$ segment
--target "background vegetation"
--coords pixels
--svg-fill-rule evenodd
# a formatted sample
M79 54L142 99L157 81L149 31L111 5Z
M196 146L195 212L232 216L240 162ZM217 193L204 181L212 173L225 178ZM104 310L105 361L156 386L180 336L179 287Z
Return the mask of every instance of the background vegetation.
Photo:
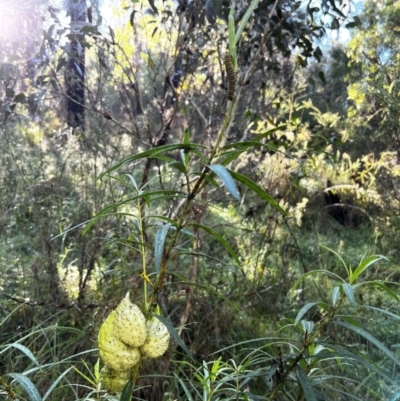
M399 377L399 301L398 290L400 250L399 81L400 7L395 1L365 0L362 5L340 0L306 2L259 0L229 3L224 0L90 2L69 0L61 8L54 1L0 1L2 20L0 27L0 270L0 395L8 400L297 400L397 400ZM141 364L138 381L121 394L109 394L100 386L97 341L98 327L129 290L133 301L149 313L157 303L173 330L169 351L162 358ZM234 73L226 66L226 54L231 55Z

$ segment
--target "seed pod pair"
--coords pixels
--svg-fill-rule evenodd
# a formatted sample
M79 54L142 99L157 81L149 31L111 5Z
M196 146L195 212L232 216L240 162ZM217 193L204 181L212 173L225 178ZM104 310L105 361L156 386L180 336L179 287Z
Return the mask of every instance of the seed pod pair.
M131 303L128 293L115 310L109 315L100 328L98 338L98 344L100 356L106 365L102 373L102 382L104 387L111 392L121 391L129 379L131 368L139 362L142 356L149 358L156 358L164 354L168 347L170 336L167 328L158 318L153 318L146 322L145 317L138 306Z
M104 363L112 369L118 371L124 371L129 369L139 362L141 355L138 349L129 346L115 337L114 333L115 323L117 315L117 311L113 311L107 318L100 328L98 338L99 353Z

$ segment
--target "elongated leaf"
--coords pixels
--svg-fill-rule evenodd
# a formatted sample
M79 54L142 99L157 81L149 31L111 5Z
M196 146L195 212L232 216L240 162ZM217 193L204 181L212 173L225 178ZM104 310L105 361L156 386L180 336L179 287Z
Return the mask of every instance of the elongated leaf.
M365 282L361 284L364 285L375 285L379 287L384 290L387 294L393 298L398 302L400 302L400 299L396 292L391 289L381 281L371 281L369 282ZM357 286L356 284L355 288Z
M363 260L362 260L358 267L355 270L352 274L350 278L350 283L353 283L359 276L361 274L369 267L379 261L382 260L388 261L389 260L385 257L381 255L373 255Z
M30 400L31 401L42 401L42 399L37 389L32 382L28 377L22 374L18 373L8 373L10 374L6 374L18 382L28 395Z
M24 307L24 305L23 303L14 308L14 310L12 311L6 316L5 317L0 323L0 327L9 319L11 318L13 314L19 310L19 309ZM0 354L2 353L1 351ZM0 65L1 67L1 63Z
M352 306L356 306L356 301L354 296L354 292L352 287L351 284L347 283L343 283L342 286L344 292L349 302Z
M180 172L184 174L187 174L187 172L186 168L184 164L180 162L176 162L176 161L172 163L171 162L170 166L175 168L176 169Z
M196 226L206 231L219 241L231 255L233 257L237 264L240 264L239 260L235 252L229 243L219 234L211 228L200 224L196 224L192 223L191 225Z
M279 211L283 214L287 215L288 213L269 195L257 184L253 181L251 180L247 177L239 173L229 170L233 178L240 182L256 193L258 196L266 201L273 207Z
M319 304L314 302L312 303L308 303L302 307L300 311L298 313L295 319L294 324L295 326L299 323L302 318L308 311L308 310L312 308L314 306Z
M158 274L160 271L161 262L163 254L164 246L166 237L168 233L168 231L172 224L168 223L164 225L157 231L155 238L155 247L154 245L155 253L155 269Z
M334 350L333 357L345 359L349 363L356 366L355 361L365 366L369 370L376 373L382 377L390 383L397 385L399 384L390 375L386 374L384 370L376 363L372 361L367 359L365 355L358 353L356 348L349 349L337 344L328 343L328 342L321 341L319 342L327 348Z
M189 401L194 401L194 400L191 394L184 381L180 378L174 373L175 378L176 380L180 385L183 389L185 393L185 399Z
M351 273L350 270L341 256L336 252L328 247L327 247L323 245L319 245L323 248L327 250L337 256L337 257L341 262L345 269L347 273L349 278L351 277Z
M227 189L233 197L240 201L240 195L238 191L237 187L231 175L225 167L219 164L214 164L216 165L209 165L208 168L213 172L222 180L225 185Z
M334 307L337 303L340 296L340 287L336 286L333 288L332 295L332 304Z
M139 191L138 186L135 179L134 178L131 174L125 174L125 177L126 175L129 179L132 185L135 189L137 191Z
M294 295L295 291L301 282L306 278L310 276L317 275L321 273L325 274L329 276L332 276L339 280L344 281L341 277L334 273L330 271L326 270L314 270L304 274L297 279L290 290L292 296Z
M315 326L314 322L306 320L301 320L301 326L302 328L304 333L308 333L309 334L313 332Z
M132 397L132 393L134 385L132 381L130 380L125 386L121 394L120 401L131 401Z
M237 60L236 53L235 32L234 12L235 8L235 2L231 2L230 11L228 19L228 29L229 35L228 33L229 47L229 52L232 58L232 61L234 66L234 70L237 71Z
M40 365L39 363L33 354L28 348L21 344L17 343L12 343L7 345L10 347L13 347L19 350L25 354L35 365L39 367Z
M237 30L235 38L235 45L240 41L242 33L255 8L258 6L259 0L253 0L246 12L242 18Z
M361 326L357 320L355 320L352 316L348 316L344 315L345 316L341 316L342 319L355 326L361 327Z
M297 363L296 367L296 371L305 396L306 401L317 401L317 400L312 384L304 370Z
M234 309L239 312L241 310L238 305L233 302L227 297L223 295L217 290L210 286L204 285L186 280L185 277L175 272L170 272L169 274L173 275L181 280L181 282L174 282L175 286L176 285L182 284L203 289L207 292L208 292L218 297L228 304Z
M189 156L189 152L186 150L181 150L181 158L187 170L189 163L190 159ZM185 145L189 144L190 134L189 130L186 128L184 133L183 142Z
M363 337L367 340L373 344L378 348L384 353L393 361L398 365L400 365L400 362L390 350L382 343L368 332L361 328L345 322L337 322L335 323L350 330Z
M100 377L98 367L99 359L95 366L94 373L96 380L94 380L85 374L77 368L74 366L71 367L74 369L75 373L76 372L84 379L94 387L96 386L96 381L98 381ZM87 368L86 364L85 365Z
M205 148L204 145L189 143L191 144L186 144L179 143L181 144L175 144L160 146L127 158L112 167L104 172L99 176L100 180L104 175L110 174L113 170L114 171L120 168L126 164L132 162L136 160L147 158L153 158L157 155L168 152L178 149L182 149L188 151L192 151L199 148Z
M170 333L173 338L186 354L193 360L193 357L189 350L173 326L169 319L165 319L165 318L159 315L155 314L153 314L153 316L160 320L168 329Z
M179 193L175 191L163 190L154 191L142 192L137 195L112 204L107 206L98 212L92 219L88 221L86 227L82 231L82 236L101 218L108 217L113 215L117 215L122 214L118 212L114 212L114 210L123 205L137 200L144 197L151 197L157 195L163 195L163 197L167 197L168 195L179 196L179 195L184 196L186 195L183 193Z
M72 368L68 368L67 370L57 377L57 379L55 380L47 391L45 395L43 396L42 401L45 401L47 398L52 392L56 387L60 381L64 378Z

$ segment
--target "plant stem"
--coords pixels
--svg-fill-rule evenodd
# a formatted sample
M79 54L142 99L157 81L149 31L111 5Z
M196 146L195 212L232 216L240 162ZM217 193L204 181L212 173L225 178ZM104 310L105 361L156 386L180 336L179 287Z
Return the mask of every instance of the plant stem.
M330 322L333 319L345 298L345 294L342 294L334 307L330 312L327 317L319 322L319 329L307 339L305 340L302 348L294 360L291 364L286 370L274 388L268 400L270 401L275 399L281 387L291 372L295 369L297 365L304 356L307 351L308 347L320 336L323 330Z

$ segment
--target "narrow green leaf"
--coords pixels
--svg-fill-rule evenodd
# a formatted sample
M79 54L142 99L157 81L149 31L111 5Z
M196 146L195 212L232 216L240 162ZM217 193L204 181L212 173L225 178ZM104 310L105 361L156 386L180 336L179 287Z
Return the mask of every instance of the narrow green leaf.
M301 326L302 328L304 333L308 333L309 334L313 332L315 326L314 322L306 320L301 320Z
M328 247L327 247L323 245L319 245L323 248L327 250L337 256L337 257L341 262L345 269L348 275L348 276L350 280L350 275L351 277L350 271L342 257L336 252Z
M13 314L17 312L19 309L24 307L24 304L21 304L16 307L15 307L13 311L12 311L6 316L4 318L0 323L0 327L9 319L11 318ZM1 351L0 354L2 353ZM1 63L0 65L1 67Z
M345 316L341 316L342 319L355 326L361 327L361 326L353 317L344 315Z
M363 337L367 340L373 344L378 348L384 353L393 361L398 365L400 365L400 362L392 352L382 343L368 332L361 328L345 322L337 322L335 323L350 330Z
M329 276L332 276L339 280L344 281L341 277L334 273L330 271L326 270L313 270L299 277L292 286L290 290L291 294L291 296L293 296L295 291L299 285L303 280L309 276L315 275L319 275L320 272Z
M340 287L336 286L333 288L332 295L332 304L334 307L337 303L340 296Z
M95 222L101 218L108 217L115 215L124 215L118 212L114 212L114 210L123 205L128 203L133 202L143 197L149 197L157 195L161 195L166 198L168 195L179 196L179 194L183 196L186 194L182 193L179 193L175 191L163 190L154 191L142 192L137 195L112 204L107 206L98 212L92 219L88 221L86 227L82 231L82 235L86 234L87 231L92 227Z
M202 229L210 234L216 239L224 246L234 259L237 264L240 264L238 257L233 249L229 243L219 234L211 228L200 224L196 224L192 223L191 226L196 226Z
M349 302L352 306L356 306L356 301L354 296L354 292L352 287L351 284L347 283L343 283L345 284L342 284L342 288Z
M56 387L60 381L64 378L72 368L68 368L67 370L57 377L58 378L54 381L45 394L42 399L42 401L45 401L47 398L52 392Z
M237 304L233 302L227 297L223 295L217 290L210 286L204 285L186 280L185 277L175 272L170 272L170 274L180 279L182 281L180 282L174 282L174 285L182 284L192 286L190 287L195 287L200 288L216 296L222 300L238 312L240 312L240 309Z
M304 370L297 363L296 368L297 376L298 376L301 386L303 390L306 401L317 401L317 397L316 396L310 380Z
M365 282L361 284L364 285L375 285L379 287L384 290L387 294L393 298L398 302L400 302L400 299L396 292L391 289L381 281L371 281L369 282ZM357 287L358 285L354 286Z
M174 373L174 375L177 381L183 389L185 393L185 396L188 401L194 401L194 400L191 394L184 381L181 379Z
M270 204L270 205L283 214L288 215L288 213L269 195L257 184L255 182L251 180L247 177L239 173L229 170L233 178L240 182L246 186L254 192L261 198L263 199Z
M77 373L84 379L94 387L96 386L96 382L86 375L84 373L74 366L72 366L72 367L76 373ZM95 376L96 378L96 373ZM98 378L100 377L99 375Z
M135 189L135 190L139 191L139 189L136 181L132 175L130 174L125 174L125 177L126 175L129 179L132 185Z
M134 385L132 381L130 380L125 386L121 394L120 401L131 401L132 397L132 393Z
M99 176L100 179L106 175L110 174L113 171L117 170L126 164L138 160L148 158L155 158L157 155L179 149L190 151L194 151L199 148L205 148L204 145L189 143L191 144L185 144L179 143L181 144L176 144L166 145L154 148L127 158L120 162L115 165L104 172Z
M232 61L234 66L234 70L237 71L237 60L236 53L235 32L235 23L234 18L235 2L231 2L230 11L228 19L228 31L229 37L228 35L229 45L229 52L232 58Z
M359 265L356 269L352 274L350 278L350 282L351 284L369 267L379 261L382 260L388 261L389 260L385 257L381 255L373 255L361 261Z
M240 195L238 191L237 187L231 175L225 167L219 164L215 164L213 165L209 165L208 168L213 172L222 180L226 187L226 188L233 197L240 201Z
M187 172L186 168L184 164L180 162L176 162L176 161L170 164L170 166L174 167L176 169L180 172L184 174L187 174Z
M391 376L386 374L384 370L376 363L367 359L365 356L360 353L357 354L357 349L355 348L350 349L343 346L322 341L318 342L329 349L331 349L335 352L331 355L336 358L340 358L344 359L349 363L355 366L355 361L365 366L369 370L376 373L381 376L385 378L388 382L396 385L398 384Z
M40 365L39 363L33 354L28 348L21 344L17 343L12 343L7 345L10 347L13 347L19 350L25 354L36 366L40 367Z
M29 378L23 374L17 373L10 373L6 375L9 376L13 379L18 382L28 395L30 400L31 401L42 401L42 399L37 389Z
M235 40L235 46L240 41L242 33L255 8L258 6L259 0L253 0L241 20L236 33Z
M186 150L181 149L181 157L184 164L187 170L189 163L189 152ZM183 142L185 145L189 144L190 134L189 130L186 128L184 133Z
M155 245L154 247L155 253L154 257L155 269L158 274L160 271L161 262L163 254L165 241L168 231L172 224L168 223L164 225L157 231L155 238Z
M153 316L160 320L168 329L172 337L187 355L193 360L194 360L192 355L179 335L173 326L169 319L167 319L159 315L155 314L153 314Z
M298 313L295 319L294 324L295 326L299 323L302 318L308 311L308 310L312 308L314 306L319 304L315 302L311 303L308 303L303 306Z

